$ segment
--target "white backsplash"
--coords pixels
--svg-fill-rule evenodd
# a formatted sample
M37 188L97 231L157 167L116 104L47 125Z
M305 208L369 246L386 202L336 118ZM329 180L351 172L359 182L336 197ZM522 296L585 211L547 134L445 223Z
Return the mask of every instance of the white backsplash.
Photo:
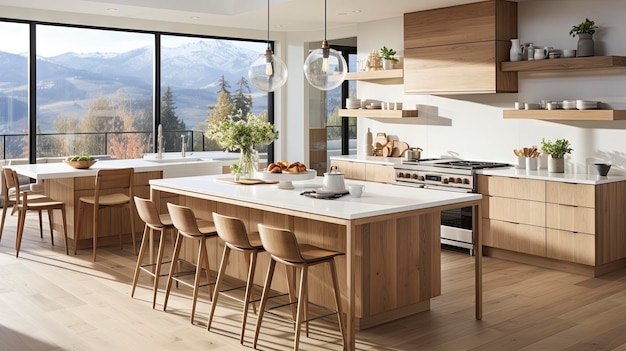
M358 118L358 137L363 138L368 127L374 132L384 132L408 143L423 148L422 157L456 156L460 158L514 163L513 149L533 145L540 145L541 139L568 139L574 151L566 157L566 172L593 173L593 163L599 161L612 163L611 174L626 174L626 121L567 121L555 122L535 120L502 119L502 109L513 107L515 101L538 102L543 99L555 100L572 99L599 100L613 109L626 109L626 69L558 72L519 73L519 94L454 95L448 96L420 95L404 95L402 85L382 85L358 81L358 97L403 102L406 110L416 106L421 116L415 119L378 120ZM626 24L619 14L626 14L626 2L621 0L597 0L592 2L580 0L518 2L518 33L522 43L529 42L557 48L576 48L576 39L568 35L572 25L582 22L587 17L594 20L600 28L594 37L597 55L626 55ZM403 34L402 17L362 24L358 28L358 46L359 58L366 56L371 49L384 46L402 48ZM546 169L546 159L542 156L540 168Z

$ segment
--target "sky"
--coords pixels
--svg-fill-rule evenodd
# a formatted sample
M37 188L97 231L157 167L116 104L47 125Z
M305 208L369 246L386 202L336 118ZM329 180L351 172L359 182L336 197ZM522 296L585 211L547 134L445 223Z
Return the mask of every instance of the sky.
M37 55L45 57L50 57L69 52L82 53L105 52L120 53L153 44L153 38L151 34L77 28L72 28L56 26L37 25ZM28 52L28 25L21 23L0 22L0 51L18 54ZM259 50L259 43L242 42L236 41L235 45L247 48ZM180 38L176 42L176 46L200 40L197 38Z

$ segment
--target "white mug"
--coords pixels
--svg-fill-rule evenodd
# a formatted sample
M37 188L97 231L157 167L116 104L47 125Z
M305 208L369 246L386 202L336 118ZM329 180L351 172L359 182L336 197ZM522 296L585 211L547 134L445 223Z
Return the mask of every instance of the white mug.
M348 186L348 190L351 197L356 198L360 198L365 188L365 186L363 185L359 185L353 184Z
M536 48L534 52L534 58L535 60L539 60L547 58L549 53L549 49L547 47L545 48Z

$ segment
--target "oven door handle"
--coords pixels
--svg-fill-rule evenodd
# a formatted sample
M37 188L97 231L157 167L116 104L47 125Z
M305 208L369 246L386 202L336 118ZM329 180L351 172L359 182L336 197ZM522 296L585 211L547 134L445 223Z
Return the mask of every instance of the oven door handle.
M473 192L469 189L463 188L449 187L443 186L429 185L425 185L424 188L427 189L440 190L447 191L451 191L465 193L470 193Z

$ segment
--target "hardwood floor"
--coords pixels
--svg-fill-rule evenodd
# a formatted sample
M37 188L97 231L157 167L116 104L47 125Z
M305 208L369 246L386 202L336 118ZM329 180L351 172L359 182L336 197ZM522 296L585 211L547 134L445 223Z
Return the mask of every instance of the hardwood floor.
M157 309L151 309L151 287L149 277L143 275L134 299L130 298L130 287L136 258L132 253L132 245L126 245L123 251L114 246L98 248L99 261L91 262L91 250L80 250L77 256L65 256L62 237L55 232L55 248L50 245L49 232L39 239L36 218L28 218L20 258L16 260L14 248L16 217L9 217L0 244L0 350L250 350L256 316L250 313L244 347L239 344L240 303L220 297L212 330L206 331L206 321L210 306L206 292L200 296L195 325L189 323L191 292L182 286L172 292L167 312L162 312L163 291L158 294ZM590 278L489 258L484 258L484 320L474 320L473 259L465 254L444 250L442 254L442 296L433 299L431 310L374 328L357 332L357 349L362 350L626 350L626 269L598 278ZM334 317L311 322L311 337L302 336L300 346L302 350L341 350L341 342ZM267 316L264 320L259 343L260 350L291 350L293 341L293 331L290 323Z

